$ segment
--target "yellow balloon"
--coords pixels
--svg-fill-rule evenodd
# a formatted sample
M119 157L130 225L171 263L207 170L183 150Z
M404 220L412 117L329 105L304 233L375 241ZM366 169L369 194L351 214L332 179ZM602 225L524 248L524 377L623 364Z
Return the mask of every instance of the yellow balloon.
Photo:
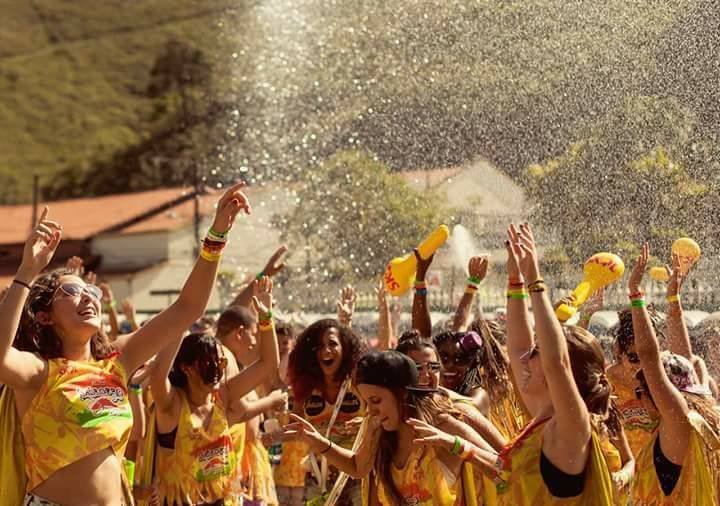
M650 270L650 275L653 280L660 282L666 282L670 279L667 270L663 267L652 267Z
M682 262L683 261L693 263L701 256L701 249L697 242L690 238L680 238L675 241L672 246L672 252L680 256Z
M577 312L577 308L581 306L594 292L620 279L624 273L625 267L621 258L614 254L605 252L601 252L590 257L586 262L583 269L584 276L583 280L573 291L570 296L573 301L569 304L561 304L556 310L556 315L560 321L564 322L568 320Z

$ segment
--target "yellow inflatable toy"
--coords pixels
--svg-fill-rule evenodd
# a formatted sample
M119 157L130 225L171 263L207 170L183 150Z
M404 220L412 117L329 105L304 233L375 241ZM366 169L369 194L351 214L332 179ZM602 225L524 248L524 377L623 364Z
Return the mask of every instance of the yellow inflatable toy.
M577 312L577 308L583 304L594 292L620 279L624 273L625 267L621 258L611 253L601 252L590 257L586 262L583 269L584 277L583 281L576 287L570 295L572 302L568 304L561 304L556 310L556 315L561 322L567 321Z
M669 279L669 275L667 269L664 267L652 267L649 272L652 280L659 282L667 282Z
M386 290L394 296L401 296L411 287L417 270L417 260L413 252L402 257L398 257L390 261L386 269L383 277ZM440 246L446 242L449 236L449 231L448 227L444 225L439 225L418 247L419 255L424 259L430 258Z

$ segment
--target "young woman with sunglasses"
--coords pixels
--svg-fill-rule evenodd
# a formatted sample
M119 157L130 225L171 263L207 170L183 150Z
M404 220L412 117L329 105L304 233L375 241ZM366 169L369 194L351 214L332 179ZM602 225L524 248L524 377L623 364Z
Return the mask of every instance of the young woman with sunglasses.
M21 265L7 294L0 307L0 381L13 389L24 442L27 480L25 504L81 504L114 505L131 502L121 460L132 426L127 385L129 375L203 314L214 285L221 250L228 232L240 210L251 211L248 202L237 184L229 189L219 201L212 230L221 238L207 241L177 300L143 327L110 343L102 328L100 290L87 284L79 277L61 270L39 276L40 272L49 264L61 240L61 225L48 219L47 207L26 243Z
M229 411L228 407L265 381L277 368L279 361L276 338L270 310L272 306L272 282L266 277L259 281L253 302L260 317L259 329L260 351L258 359L240 372L230 377L225 376L228 359L221 344L214 336L206 334L192 334L159 353L151 375L151 386L156 407L157 452L156 477L161 501L168 506L223 505L237 504L233 491L237 460L229 426L241 421L241 414Z
M643 506L690 504L700 506L718 504L720 497L717 487L720 474L720 417L708 389L699 383L692 365L685 357L661 351L647 311L640 285L649 259L649 248L646 242L629 278L629 290L636 349L642 368L638 375L640 383L637 393L651 415L660 420L650 440L637 458L637 476L634 483L632 496L633 504Z
M466 504L460 475L463 461L458 451L422 447L415 444L414 424L418 419L451 430L445 422L447 416L459 416L446 396L438 397L433 389L419 387L417 368L410 358L394 350L368 352L358 362L354 376L354 385L368 407L367 430L363 432L360 442L354 451L343 448L325 437L311 424L297 415L292 415L293 422L284 428L285 437L301 437L313 451L325 455L330 463L351 476L364 479L363 504L389 506L408 504L423 506L451 506L457 504ZM484 444L469 427L463 425L458 434Z

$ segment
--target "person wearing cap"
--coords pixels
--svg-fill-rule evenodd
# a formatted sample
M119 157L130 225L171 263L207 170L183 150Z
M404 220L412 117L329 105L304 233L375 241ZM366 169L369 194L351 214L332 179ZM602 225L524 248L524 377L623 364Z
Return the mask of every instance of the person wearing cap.
M632 491L633 504L639 506L659 506L683 504L702 506L720 504L718 485L720 474L720 414L715 408L709 390L699 382L691 362L684 357L666 351L661 353L657 337L653 330L640 287L649 256L649 248L646 242L631 274L629 284L636 351L640 359L641 370L638 374L639 386L636 392L648 411L660 421L650 440L637 458L637 472Z
M394 350L368 352L358 362L354 377L355 387L367 405L369 417L361 434L361 441L354 451L344 449L325 438L309 423L292 414L292 422L283 429L286 437L300 437L315 451L326 456L330 463L353 477L363 478L363 504L378 504L386 506L401 504L451 506L463 500L463 490L461 474L465 447L462 437L480 445L487 446L468 426L461 424L459 429L450 427L447 423L450 417L459 415L446 395L438 395L437 389L418 386L418 372L415 363L407 356ZM412 424L423 422L446 429L453 434L453 447L449 449L415 444L416 434Z

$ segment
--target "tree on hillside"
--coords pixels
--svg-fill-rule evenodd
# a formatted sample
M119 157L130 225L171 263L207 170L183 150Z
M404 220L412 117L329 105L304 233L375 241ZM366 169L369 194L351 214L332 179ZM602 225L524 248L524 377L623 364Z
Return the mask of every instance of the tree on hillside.
M284 240L295 245L294 250L306 256L305 282L348 280L366 280L379 277L388 261L392 258L411 251L424 236L448 217L442 199L431 192L418 192L399 176L391 173L387 167L365 152L345 151L336 154L317 167L303 173L303 186L295 195L296 208L291 215L276 217L276 224L282 231Z
M707 141L698 134L695 116L675 100L652 97L640 97L627 101L610 113L591 130L588 135L570 146L563 155L528 169L527 180L531 195L536 199L533 217L544 229L555 234L556 241L575 266L599 249L607 249L626 256L635 253L635 247L645 240L650 240L653 251L667 252L673 240L682 235L688 235L711 247L711 239L720 228L713 206L718 204L719 176L709 177L706 164L697 162L692 152L708 148Z

